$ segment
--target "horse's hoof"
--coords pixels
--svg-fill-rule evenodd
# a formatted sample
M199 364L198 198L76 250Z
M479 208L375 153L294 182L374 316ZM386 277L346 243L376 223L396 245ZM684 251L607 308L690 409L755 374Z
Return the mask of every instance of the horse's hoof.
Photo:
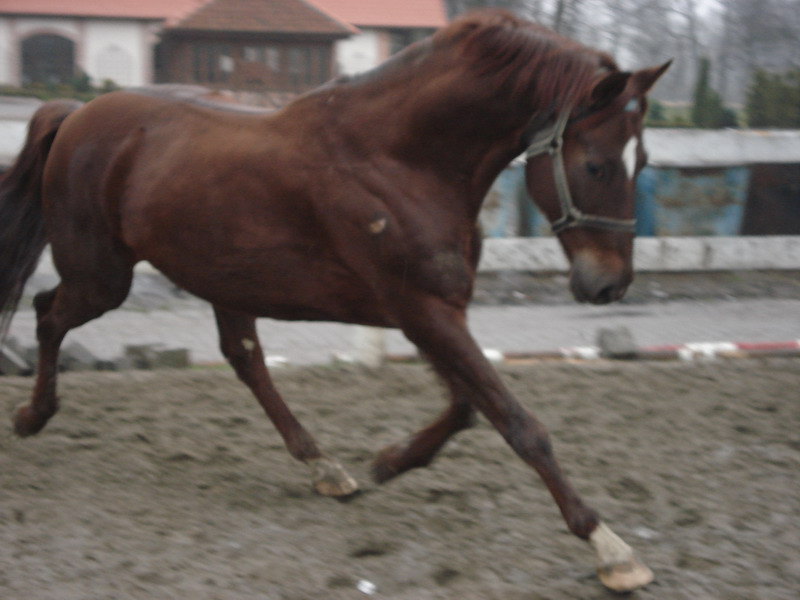
M308 463L312 470L313 485L316 492L324 496L337 497L346 497L358 492L358 483L344 469L337 461L325 457L308 461Z
M629 592L641 587L645 586L652 582L654 578L653 572L645 565L635 558L631 558L630 560L624 563L605 567L598 568L598 576L601 582L609 589L616 592Z
M34 435L41 431L50 417L44 416L35 412L30 405L24 405L19 407L14 418L14 430L17 435L21 437L26 437Z

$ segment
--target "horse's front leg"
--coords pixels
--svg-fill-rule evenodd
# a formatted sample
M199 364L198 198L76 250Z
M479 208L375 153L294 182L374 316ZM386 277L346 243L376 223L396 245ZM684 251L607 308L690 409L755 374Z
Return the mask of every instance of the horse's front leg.
M617 591L631 590L649 583L653 577L651 570L637 560L631 548L599 520L598 514L584 503L561 470L554 456L547 431L539 421L513 398L468 331L466 325L465 311L436 298L424 297L410 310L402 310L401 324L404 332L428 357L453 394L459 394L484 414L516 453L539 474L555 500L571 532L592 544L597 555L599 577L606 586Z
M264 361L264 356L257 336L254 317L227 311L215 306L215 312L220 338L221 350L232 366L240 379L248 386L282 437L290 454L295 458L305 463L311 468L314 488L319 494L337 497L349 496L358 490L357 483L336 460L321 453L315 440L296 418L274 387Z

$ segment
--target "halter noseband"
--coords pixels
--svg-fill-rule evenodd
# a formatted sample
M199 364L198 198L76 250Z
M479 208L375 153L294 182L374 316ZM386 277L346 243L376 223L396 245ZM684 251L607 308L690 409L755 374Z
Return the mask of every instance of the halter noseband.
M553 163L553 173L561 209L561 216L551 224L552 231L556 235L569 228L583 226L631 233L635 232L636 219L622 219L585 214L575 206L570 192L565 170L562 150L563 142L563 134L569 121L570 109L566 109L558 117L555 123L549 128L539 131L529 145L525 155L526 159L547 153L551 156Z

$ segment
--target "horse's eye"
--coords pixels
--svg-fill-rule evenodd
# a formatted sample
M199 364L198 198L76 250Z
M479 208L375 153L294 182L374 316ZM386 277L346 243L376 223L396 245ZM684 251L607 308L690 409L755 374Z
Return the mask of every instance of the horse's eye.
M603 179L605 175L605 170L603 166L596 163L588 162L586 165L587 170L592 177L599 180Z

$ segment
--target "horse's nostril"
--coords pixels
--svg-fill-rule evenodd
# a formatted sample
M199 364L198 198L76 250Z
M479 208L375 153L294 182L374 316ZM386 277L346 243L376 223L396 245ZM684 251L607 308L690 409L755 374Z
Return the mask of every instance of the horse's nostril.
M608 285L600 290L596 295L595 302L599 304L606 304L612 302L617 299L618 294L616 286L612 285Z
M570 284L575 299L579 302L588 302L594 304L606 304L620 300L624 295L631 279L625 272L602 263L591 254L584 253L573 260Z

